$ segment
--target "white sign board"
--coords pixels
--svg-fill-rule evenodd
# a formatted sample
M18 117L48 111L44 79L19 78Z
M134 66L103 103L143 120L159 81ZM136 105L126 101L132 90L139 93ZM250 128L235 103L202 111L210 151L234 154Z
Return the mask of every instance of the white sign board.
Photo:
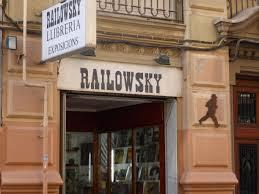
M69 55L85 49L86 48L95 48L96 44L96 1L94 0L86 1L88 0L67 0L64 2L58 4L47 9L42 12L42 61L53 60L60 58L65 55Z
M114 93L132 95L160 96L163 97L180 97L182 94L182 72L179 68L161 66L147 65L141 65L122 63L92 60L88 60L72 58L68 58L61 61L58 78L58 89L62 90L81 91L103 93Z

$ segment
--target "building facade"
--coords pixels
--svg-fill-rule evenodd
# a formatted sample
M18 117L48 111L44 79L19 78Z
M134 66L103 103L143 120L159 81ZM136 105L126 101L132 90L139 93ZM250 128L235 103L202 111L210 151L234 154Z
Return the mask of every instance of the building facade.
M119 0L96 0L97 20L97 40L95 57L83 52L52 62L41 62L41 11L57 3L57 0L28 0L28 28L26 56L23 51L23 1L9 0L1 0L2 15L1 28L2 32L1 81L0 176L0 194L17 193L42 193L46 184L48 193L57 194L87 193L100 194L167 194L176 193L183 194L204 193L208 194L257 193L258 187L258 124L259 74L258 61L259 25L258 21L259 13L258 2L254 0L160 0L156 1L150 0L135 1ZM22 61L26 57L27 62L27 80L30 86L23 81L23 68ZM7 43L12 37L17 39L16 49L11 49ZM47 128L43 127L43 110L47 110ZM68 0L61 3L71 2L75 4L81 2ZM36 87L43 84L47 89ZM43 167L43 161L47 162L47 166ZM43 106L46 101L48 106Z

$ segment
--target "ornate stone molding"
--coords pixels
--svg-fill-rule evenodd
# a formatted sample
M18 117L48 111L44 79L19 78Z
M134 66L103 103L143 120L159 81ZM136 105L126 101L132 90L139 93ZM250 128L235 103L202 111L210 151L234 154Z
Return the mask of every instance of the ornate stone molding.
M181 186L185 192L198 192L198 191L202 193L219 191L233 191L238 181L237 180L234 174L235 173L229 172L191 172L183 175L180 181Z
M158 45L168 45L177 44L179 41L184 39L185 25L183 24L175 23L171 21L163 20L149 19L141 17L132 16L117 14L98 12L97 23L97 29L98 37L108 39L123 40L136 42L147 43L151 44L152 43Z
M254 48L251 48L239 47L237 55L237 57L241 59L254 60L259 60L259 50ZM231 58L236 56L235 55L236 49L234 47L230 47L230 50L229 54Z
M103 43L99 43L98 45L97 43L97 51L100 50L104 51L108 53L113 53L115 52L127 54L135 54L139 56L157 56L160 54L164 54L170 57L179 57L180 53L180 51L176 49L166 48L151 47L139 46L135 46L122 43L117 43L119 44L113 43L107 44Z
M181 57L181 52L179 49L171 48L162 48L150 46L140 46L132 45L124 43L98 43L97 46L95 59L99 60L103 60L130 63L140 64L151 65L161 65L154 61L161 55L167 55L169 58L171 66L182 68ZM81 58L88 58L90 57L85 57L81 55L77 55L74 57Z
M42 171L40 170L12 170L14 171L8 170L4 170L6 171L2 171L2 180L1 184L2 194L13 193L40 193L42 190ZM48 190L49 190L50 193L54 193L57 194L59 190L59 188L63 183L63 182L59 174L56 170L49 170L47 174L47 178L49 186Z

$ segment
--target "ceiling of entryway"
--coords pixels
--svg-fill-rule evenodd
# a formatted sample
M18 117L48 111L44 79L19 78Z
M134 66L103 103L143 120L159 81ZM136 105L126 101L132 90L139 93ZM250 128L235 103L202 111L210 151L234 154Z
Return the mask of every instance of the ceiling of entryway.
M79 111L96 112L113 109L129 106L134 105L145 103L150 103L153 101L151 100L141 99L137 98L117 97L97 96L92 96L77 94L71 94L67 95L67 111Z

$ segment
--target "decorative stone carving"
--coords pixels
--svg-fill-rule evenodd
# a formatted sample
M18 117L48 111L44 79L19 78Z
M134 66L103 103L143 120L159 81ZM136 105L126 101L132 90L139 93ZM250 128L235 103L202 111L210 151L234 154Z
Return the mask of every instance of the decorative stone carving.
M141 47L137 49L138 54L143 55L145 53L145 49L142 47Z
M239 47L237 55L238 58L252 60L259 60L259 50L248 48ZM235 56L235 52L236 52L234 47L230 47L230 56L231 58Z
M117 43L101 43L97 44L97 50L103 50L101 51L111 52L116 53L114 52L129 54L133 54L151 56L157 56L160 54L164 54L170 57L179 57L180 53L179 51L175 49L163 48L158 48L154 46L152 49L152 47L138 46L134 46L125 44Z

